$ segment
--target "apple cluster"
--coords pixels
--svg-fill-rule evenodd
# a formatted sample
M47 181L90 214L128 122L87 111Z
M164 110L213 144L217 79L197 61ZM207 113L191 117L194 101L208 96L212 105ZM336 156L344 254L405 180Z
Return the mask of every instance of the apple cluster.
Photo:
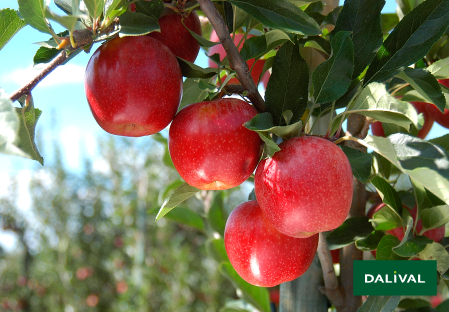
M421 129L417 130L413 125L410 133L419 138L424 139L430 131L435 121L442 126L449 129L449 111L446 107L443 114L435 105L431 103L421 102L411 102L418 114L422 113L424 118L424 123ZM385 137L385 132L382 123L377 121L372 124L371 128L373 135ZM449 79L442 79L437 81L445 87L449 89Z
M318 233L334 229L341 225L346 218L351 205L353 189L353 180L351 167L347 158L340 148L328 140L314 136L304 136L288 139L279 145L280 151L270 158L260 161L263 149L263 142L258 133L243 126L258 113L253 106L241 99L227 98L191 104L177 112L182 95L182 75L176 56L193 62L199 52L199 45L183 24L179 15L171 14L159 18L161 32L144 36L117 38L108 41L98 48L88 63L85 76L85 90L92 113L101 127L109 133L126 136L142 136L157 133L171 123L169 131L169 152L176 170L187 183L201 190L221 190L233 188L243 183L255 172L255 192L257 200L245 202L234 209L227 222L225 232L225 245L231 263L242 278L252 284L260 286L273 286L297 278L308 269L315 255L318 243ZM182 21L190 29L201 35L201 26L196 13L192 13ZM260 79L264 61L254 64L254 60L250 60L247 65L253 68L253 78L256 83ZM222 60L225 52L219 44L211 49L210 54L219 53ZM233 40L240 41L243 35L237 34Z

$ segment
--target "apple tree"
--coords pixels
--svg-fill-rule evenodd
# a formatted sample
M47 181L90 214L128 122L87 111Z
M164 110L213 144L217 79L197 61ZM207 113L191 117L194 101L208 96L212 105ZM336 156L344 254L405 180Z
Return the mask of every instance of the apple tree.
M398 1L397 14L381 14L385 0L346 0L343 6L336 6L335 1L258 0L196 1L54 0L65 16L51 11L44 0L19 0L19 11L1 9L0 49L26 24L51 36L36 52L34 63L47 65L30 83L10 94L1 93L0 152L44 162L34 141L34 131L41 112L33 102L32 91L49 73L81 53L90 53L96 43L101 44L91 57L86 69L85 86L87 101L98 124L109 133L128 136L151 135L167 149L163 161L181 176L163 191L165 201L158 211L156 221L176 212L176 207L196 194L204 203L204 218L210 230L209 253L220 265L220 270L235 286L241 299L227 304L222 311L271 311L267 288L281 283L280 311L326 311L328 301L338 311L392 311L396 308L411 309L431 305L418 300L396 297L369 297L363 302L361 297L353 295L353 260L363 260L365 251L375 251L375 260L436 260L440 288L449 287L449 256L443 228L449 219L449 134L428 140L424 139L434 124L449 127L449 0ZM255 185L247 201L228 214L220 205L224 193L244 182ZM193 63L200 46L208 51L209 67L203 68ZM339 258L339 272L335 273L330 250ZM56 35L51 23L59 23L67 30ZM168 139L157 133L170 124ZM446 311L449 301L444 301L436 310ZM265 86L264 98L257 88L259 81Z

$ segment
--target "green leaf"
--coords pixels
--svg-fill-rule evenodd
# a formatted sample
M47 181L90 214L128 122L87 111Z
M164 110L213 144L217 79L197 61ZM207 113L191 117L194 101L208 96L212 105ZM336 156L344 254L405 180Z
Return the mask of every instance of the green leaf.
M70 31L70 32L74 30L76 25L78 21L78 17L74 16L61 16L56 14L47 8L45 15L47 18L55 21Z
M186 78L183 83L183 93L181 103L178 109L179 110L186 106L190 104L201 102L206 98L210 91L200 88L199 83L202 79L194 78ZM203 82L208 83L211 81L207 79L204 79Z
M255 58L259 58L268 52L287 41L291 41L290 37L284 32L280 30L274 30L270 31L265 34L261 36L255 36L250 38L245 41L241 50L240 49L240 53L245 61Z
M151 17L156 20L160 18L162 13L164 9L164 4L163 0L148 0L144 1L138 1L134 4L136 4L136 11L137 13L141 13Z
M399 18L398 18L397 14L393 13L383 13L385 14L381 14L381 19L382 31L384 35L388 35L390 32L390 31L394 29L399 22Z
M378 245L378 246L376 254L376 260L405 260L408 258L402 257L393 252L392 249L393 248L399 244L400 242L398 238L392 235L385 235L381 240Z
M405 15L409 13L420 4L425 0L397 0L398 7L397 8L397 13L400 17L402 19Z
M170 156L168 147L168 143L167 139L160 134L161 133L157 133L153 135L152 134L152 138L158 142L164 145L164 150L165 148L163 159L164 164L168 167L173 169L175 168L172 161Z
M104 12L104 18L112 19L116 17L117 11L118 10L123 7L128 6L128 3L124 0L107 0L105 1ZM139 1L138 3L143 3ZM136 2L136 6L137 8L137 4Z
M229 259L225 248L225 244L223 239L221 238L216 238L214 239L209 239L206 243L206 250L209 256L210 256L216 261L219 263L225 262L229 262Z
M283 114L286 110L290 110L294 114L290 121L292 123L298 122L304 113L307 107L308 97L309 71L307 63L301 56L299 52L299 47L287 41L278 51L274 59L272 70L272 74L268 82L265 95L266 105L266 111L272 114L274 125L279 126L286 125Z
M440 244L435 242L432 243L427 245L425 249L418 254L418 257L423 260L436 260L437 262L437 270L440 274L444 274L447 271L449 267L449 255L445 248Z
M392 77L403 68L413 64L424 57L433 45L443 34L447 29L449 25L449 1L445 0L427 0L403 18L387 38L377 53L366 74L364 81L364 85L374 81L379 82L383 82Z
M24 21L32 27L36 29L41 32L50 33L50 27L46 20L45 15L47 8L46 4L46 0L18 0L19 8L20 15L23 17Z
M189 78L210 78L216 75L217 73L217 69L215 68L203 68L196 65L195 64L181 58L177 57L182 73L183 76Z
M20 122L18 117L14 110L12 103L8 96L0 88L0 153L25 157L29 157L15 145L17 141L18 137L18 133L19 127Z
M5 46L16 33L26 25L26 22L20 18L17 11L10 9L2 9L0 12L0 50Z
M412 237L407 239L404 243L405 244L393 248L393 250L397 255L405 257L411 257L424 250L427 245L433 242L432 240L424 236L415 236L417 237Z
M63 11L68 15L71 15L73 10L72 9L73 1L71 0L54 0L55 5ZM79 1L78 2L79 4Z
M207 214L207 219L209 224L213 230L217 232L224 237L224 233L226 222L228 216L224 206L223 196L223 192L214 192L214 196L212 201L211 206Z
M444 312L449 311L449 299L447 299L436 307L436 310L440 312Z
M154 19L146 15L140 13L124 12L120 17L120 27L121 27L119 35L120 37L129 36L138 36L147 34L153 31L161 31L158 22Z
M442 92L440 85L436 79L432 74L425 70L421 69L414 69L408 68L400 73L396 76L402 79L409 83L414 89L424 97L425 102L429 102L435 104L443 112L446 104L446 100Z
M445 58L445 59L438 60L438 61L430 65L426 70L430 72L435 78L440 79L445 79L449 78L449 58Z
M41 156L35 143L35 128L39 118L42 112L38 109L35 109L32 99L31 99L28 105L22 108L17 108L15 109L20 121L18 136L18 142L17 147L27 154L29 158L38 161L42 165L44 165L44 160L42 156Z
M37 51L33 59L34 65L40 64L43 63L47 63L54 59L62 51L54 48L40 47Z
M183 25L195 39L198 43L200 46L208 48L212 47L218 44L222 44L219 41L217 42L210 41L206 39L200 35L191 30L184 24L183 20L181 20L181 21Z
M351 83L351 78L354 68L354 50L350 32L342 31L336 34L331 41L332 51L331 57L327 60L319 65L314 71L312 75L313 90L316 103L323 103L335 101L345 94Z
M165 200L156 217L156 221L157 221L163 217L170 211L181 203L186 200L192 196L200 190L184 182L183 184L179 186L169 198Z
M426 301L422 299L416 299L406 298L401 300L398 306L398 308L405 309L418 308L427 306L431 306L430 302Z
M218 311L221 312L258 312L258 310L253 306L245 301L241 300L231 300L233 301L229 301Z
M235 288L239 289L242 291L244 299L253 305L262 312L271 312L268 290L266 288L254 286L248 283L241 278L235 270L230 263L222 263L219 268L220 272L231 281Z
M353 174L361 183L365 183L368 181L371 174L371 169L373 161L373 154L363 153L358 150L345 146L340 146L350 162Z
M205 228L205 223L203 219L197 214L189 209L181 207L176 208L178 209L174 209L165 215L165 218L176 222L182 224L189 226L204 232Z
M330 250L338 249L351 244L359 239L363 239L369 236L374 230L374 229L368 217L353 217L345 220L341 226L329 233L326 237L327 242Z
M373 215L373 225L376 230L387 231L398 227L402 227L402 220L401 216L397 215L399 214L391 208L387 206L385 206Z
M353 43L354 51L353 59L354 65L354 70L352 74L353 79L359 76L372 61L377 51L382 44L383 40L381 25L381 10L385 4L385 0L346 0L342 10L337 20L335 28L331 34L334 35L341 31L347 31L351 32L351 38Z
M299 8L287 0L227 0L231 3L243 10L267 26L291 33L295 33L305 35L317 35L321 33L319 25L310 17Z
M367 238L357 240L355 243L356 246L359 250L366 251L376 250L380 241L383 237L385 235L383 231L378 231L376 230L366 237Z
M103 9L105 5L105 0L83 0L87 8L90 15L93 19L95 19L101 15L103 11Z
M431 208L425 209L420 211L420 217L422 221L422 225L423 227L421 233L423 233L428 230L437 228L442 226L449 222L449 205L442 205Z
M370 181L374 186L378 192L383 202L392 209L400 216L402 215L402 204L400 198L398 194L392 186L385 180L380 177L376 176Z
M377 120L384 123L392 123L400 126L408 130L410 129L410 123L418 127L418 116L414 107L409 103L401 101L392 96L388 93L384 84L376 83L371 83L363 89L363 90L349 108L344 112L335 117L332 124L332 134L336 131L342 121L348 114L357 113Z
M298 136L302 129L302 122L301 120L296 123L286 126L274 126L272 115L266 112L264 113L258 114L249 121L243 125L250 130L258 132L262 132L273 133L280 137L287 139L293 137Z
M390 312L394 311L398 304L400 300L400 296L368 296L367 300L364 303L357 311L358 312Z
M378 137L369 135L363 140L356 140L361 144L371 149L380 154L387 159L400 170L418 182L435 195L446 203L449 203L449 159L448 155L443 149L432 143L421 139L404 134L394 134L386 138Z
M265 145L264 149L264 153L266 156L267 157L271 157L277 152L281 150L279 147L273 140L269 134L270 133L262 132L258 132L259 135L262 140L264 141Z
M449 154L449 134L446 134L440 137L429 140L429 142L430 142L437 145L441 147Z

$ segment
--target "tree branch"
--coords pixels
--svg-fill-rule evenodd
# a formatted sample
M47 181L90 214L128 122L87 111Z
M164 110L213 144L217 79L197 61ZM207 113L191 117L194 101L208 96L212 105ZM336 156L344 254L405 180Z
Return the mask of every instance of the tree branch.
M324 233L320 233L318 249L318 256L320 260L322 268L325 287L320 287L320 291L327 297L336 308L339 312L344 306L345 302L344 289L340 287L333 267L333 262L332 257L327 244L326 238Z
M201 9L209 20L216 32L228 56L231 68L235 70L237 74L237 77L241 83L244 89L248 91L247 97L249 98L256 109L260 112L265 112L265 103L258 91L247 66L230 36L223 19L215 7L211 0L198 0Z
M73 32L73 37L77 46L73 47L70 44L70 36L63 37L57 49L64 49L39 73L28 83L24 86L17 90L10 96L10 100L13 102L17 100L24 95L30 94L33 89L49 74L60 65L67 59L67 50L72 52L82 47L94 43L94 38L91 29L85 29L81 30L77 30ZM100 31L98 35L108 34L113 31L118 23L118 18L113 23L103 30Z

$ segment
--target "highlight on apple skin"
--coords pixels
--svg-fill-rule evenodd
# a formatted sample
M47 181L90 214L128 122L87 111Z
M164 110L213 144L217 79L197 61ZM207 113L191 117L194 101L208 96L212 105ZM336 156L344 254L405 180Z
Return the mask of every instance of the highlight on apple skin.
M85 72L85 90L90 109L101 128L112 134L135 137L154 134L165 128L173 119L179 106L182 95L182 74L177 60L173 53L161 42L148 36L127 37L116 38L106 42L95 51L90 59Z
M257 286L272 287L294 279L305 273L311 264L316 252L318 243L318 234L312 236L308 238L294 238L283 234L275 229L263 214L257 201L248 201L237 206L231 213L227 221L224 236L226 251L233 267L242 278L249 283Z
M259 161L263 146L262 141L256 132L249 130L242 125L253 118L257 113L256 109L244 101L233 98L225 98L217 100L201 102L189 105L179 111L171 124L169 134L169 150L174 166L183 179L189 184L203 190L219 190L228 189L242 184L254 171Z
M351 166L346 156L338 146L328 140L318 137L311 136L307 137L296 137L283 142L278 146L282 149L272 157L261 161L256 171L255 178L255 194L262 210L267 219L282 233L289 236L303 238L308 237L320 232L333 230L342 224L346 218L350 209L353 195L353 178Z

